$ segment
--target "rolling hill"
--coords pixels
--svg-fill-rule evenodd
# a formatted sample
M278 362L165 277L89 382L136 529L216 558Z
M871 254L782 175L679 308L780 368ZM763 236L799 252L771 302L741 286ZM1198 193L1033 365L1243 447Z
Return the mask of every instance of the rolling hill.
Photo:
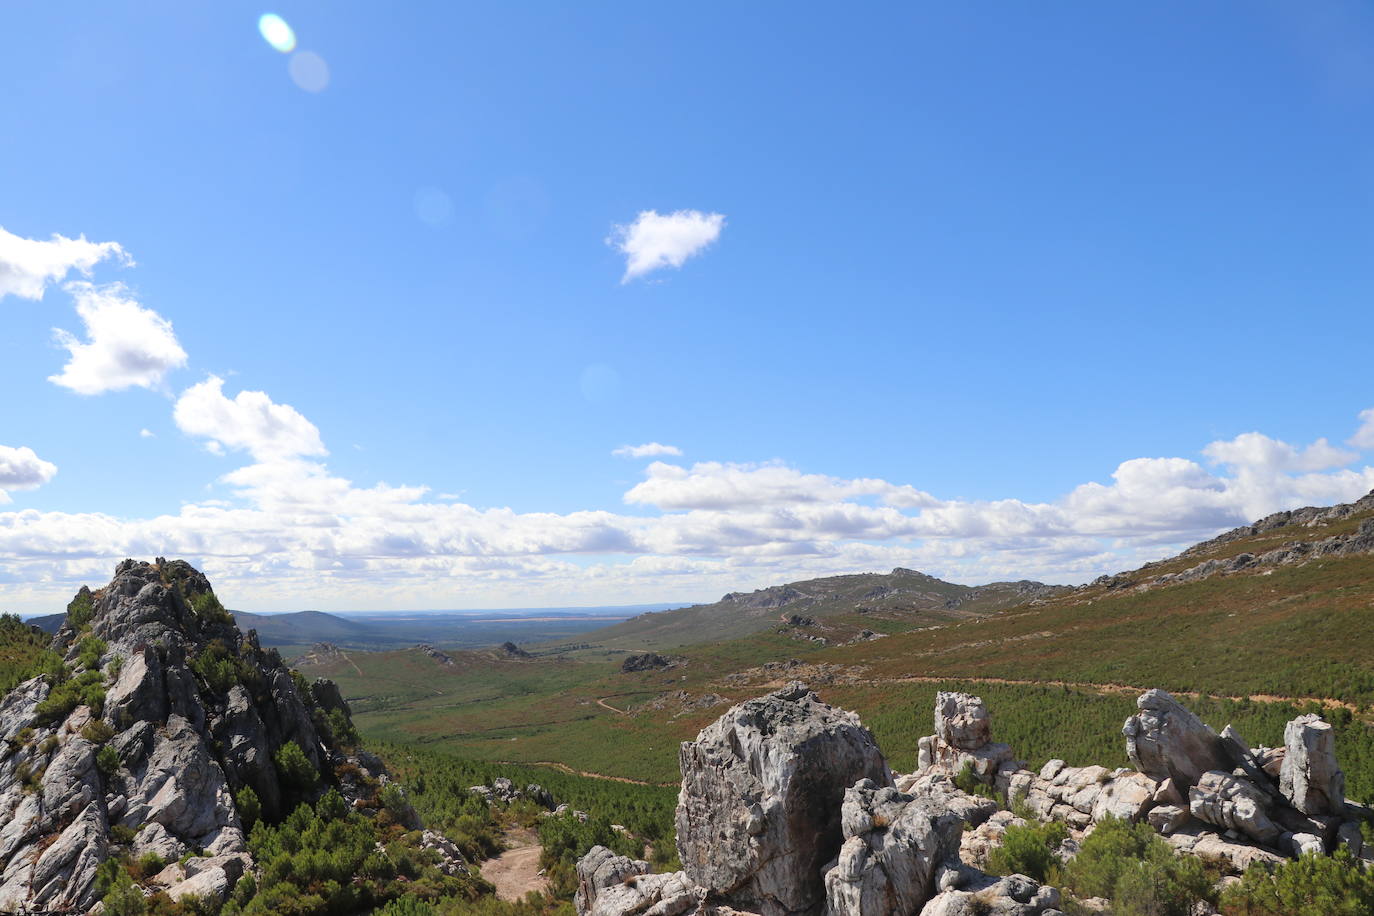
M666 649L733 639L781 626L815 630L828 643L848 639L865 629L882 633L977 617L1028 602L1042 600L1070 591L1065 587L1027 581L968 586L946 582L913 570L897 568L890 572L835 576L795 582L746 593L729 593L715 603L641 615L591 634L588 638L606 647Z

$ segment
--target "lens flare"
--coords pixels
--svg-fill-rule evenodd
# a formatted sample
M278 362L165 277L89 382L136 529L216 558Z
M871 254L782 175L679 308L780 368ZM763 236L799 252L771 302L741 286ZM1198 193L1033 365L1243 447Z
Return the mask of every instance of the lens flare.
M322 92L329 84L330 76L327 63L320 55L311 51L299 51L290 58L288 68L291 78L300 89L314 93Z
M296 36L290 25L281 17L274 13L262 14L258 22L258 27L261 35L270 46L281 53L289 53L296 48Z

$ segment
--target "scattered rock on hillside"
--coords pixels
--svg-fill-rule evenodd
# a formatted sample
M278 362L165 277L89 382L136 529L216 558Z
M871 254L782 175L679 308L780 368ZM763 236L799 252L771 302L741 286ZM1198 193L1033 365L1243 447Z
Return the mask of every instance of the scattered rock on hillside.
M511 658L529 659L534 657L532 654L510 641L506 641L500 646L500 650L506 657Z
M630 655L623 660L621 667L622 673L630 673L670 668L674 666L674 660L657 653L650 652L640 654Z
M414 648L423 653L445 667L454 667L457 663L453 657L430 644L418 644ZM513 643L508 643L501 648L505 649L507 645L513 647ZM506 650L509 655L509 648Z

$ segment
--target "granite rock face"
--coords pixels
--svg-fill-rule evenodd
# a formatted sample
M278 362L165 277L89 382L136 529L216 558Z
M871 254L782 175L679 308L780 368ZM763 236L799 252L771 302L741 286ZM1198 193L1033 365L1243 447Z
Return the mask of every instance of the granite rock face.
M824 704L806 687L795 683L779 691L735 706L693 740L682 744L679 757L683 777L676 817L678 849L686 877L724 902L772 916L815 912L824 898L821 868L837 855L842 842L841 808L847 789L865 778L878 787L892 785L891 773L871 733L863 727L856 715Z
M1139 712L1128 719L1123 727L1129 758L1143 774L1157 780L1172 779L1181 790L1195 785L1203 773L1213 770L1230 770L1230 764L1219 736L1165 691L1156 689L1145 692L1137 701Z
M1285 728L1285 749L1280 772L1280 791L1296 810L1309 815L1343 814L1344 810L1344 775L1336 760L1334 729L1317 715L1307 714L1290 721Z

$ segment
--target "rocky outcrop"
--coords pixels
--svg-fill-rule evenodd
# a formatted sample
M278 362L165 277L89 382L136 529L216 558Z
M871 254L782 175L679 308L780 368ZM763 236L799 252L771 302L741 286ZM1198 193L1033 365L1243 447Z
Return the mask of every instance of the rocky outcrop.
M1280 791L1296 810L1309 815L1344 814L1344 775L1336 761L1334 732L1331 726L1316 715L1308 714L1289 722L1285 729L1285 749L1280 772Z
M1189 806L1192 816L1204 822L1228 830L1234 830L1262 844L1273 845L1284 831L1269 818L1267 811L1271 799L1247 780L1222 771L1209 771L1202 776L1197 785L1189 789Z
M880 787L866 778L847 790L842 807L842 827L845 840L835 863L824 872L827 916L855 916L914 913L933 893L937 869L948 859L957 856L963 827L962 819L926 800L901 793L893 786Z
M928 901L920 911L920 916L1064 916L1058 908L1061 902L1061 894L1056 888L1041 884L1023 875L1013 875L1000 878L964 870L949 883L956 884Z
M1146 692L1137 701L1139 712L1128 719L1123 727L1129 757L1142 773L1157 780L1171 779L1181 790L1195 785L1204 772L1231 767L1218 735L1165 691L1155 689Z
M877 786L891 786L892 776L873 737L854 714L825 705L806 686L796 684L732 708L693 741L682 743L679 756L683 778L676 818L678 851L688 878L730 904L773 916L812 912L823 900L821 868L835 857L843 840L840 811L845 792L859 780L869 779Z
M935 704L935 734L918 740L918 768L923 771L939 771L957 775L967 766L984 782L991 783L1000 769L1012 761L1013 751L1007 744L991 742L991 719L982 698L963 693L939 692Z
M670 668L674 665L673 660L657 653L651 652L626 656L621 665L621 673L631 673Z
M153 853L173 861L192 851L204 855L163 881L171 897L226 893L249 860L235 794L252 788L266 817L277 817L286 805L309 799L335 781L333 766L346 760L327 726L328 714L348 709L332 684L303 691L274 650L262 651L253 632L243 635L212 593L208 579L184 562L159 560L153 563L124 560L105 589L83 592L73 604L89 611L59 627L52 648L64 657L66 684L56 685L48 674L23 683L0 701L0 737L7 739L0 765L0 910L69 908L82 913L95 902L95 866L112 855ZM324 778L315 793L281 786L274 758L293 741Z
M523 800L529 800L551 811L558 806L553 794L539 784L529 783L522 789L507 777L497 777L488 785L471 786L469 791L480 796L489 804L495 803L508 804Z

